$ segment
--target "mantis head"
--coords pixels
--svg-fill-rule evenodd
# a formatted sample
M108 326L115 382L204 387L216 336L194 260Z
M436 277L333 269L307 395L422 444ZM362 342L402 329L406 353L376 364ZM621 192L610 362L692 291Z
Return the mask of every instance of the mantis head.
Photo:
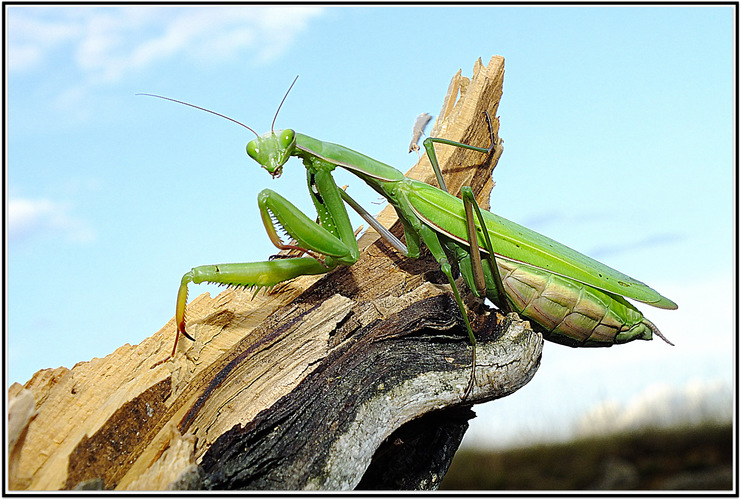
M296 139L294 130L288 129L275 131L274 128L276 120L282 106L295 83L298 78L298 75L294 80L278 106L271 125L271 131L249 142L247 146L247 154L256 161L271 174L274 179L280 177L283 166L288 160L295 150Z
M281 175L283 166L289 159L295 148L296 140L294 131L290 129L284 130L272 131L249 142L246 148L247 154L271 174L273 178L277 178Z
M163 99L204 111L233 122L251 131L257 138L247 143L247 154L256 161L271 174L274 179L281 176L283 166L288 160L294 151L296 142L294 131L290 129L274 131L274 127L279 112L289 93L296 82L298 75L292 83L279 105L272 122L270 132L260 136L250 127L234 119L220 113L186 102L154 94L141 93L136 95L143 95Z

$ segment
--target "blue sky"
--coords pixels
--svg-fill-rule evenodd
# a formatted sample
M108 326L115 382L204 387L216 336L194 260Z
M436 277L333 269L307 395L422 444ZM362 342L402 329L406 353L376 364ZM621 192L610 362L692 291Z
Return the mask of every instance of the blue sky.
M732 7L296 7L6 7L7 51L7 362L9 382L25 382L35 371L105 356L124 343L136 344L157 331L172 317L180 276L194 265L264 260L275 252L260 221L255 197L266 186L283 193L313 217L301 164L296 159L277 182L244 155L251 133L225 120L183 106L134 94L142 92L162 94L222 112L262 132L269 128L278 103L296 74L301 76L282 109L276 125L347 146L406 171L417 158L406 153L415 117L421 112L438 113L451 77L459 69L469 76L475 59L501 55L506 58L504 92L499 112L505 150L495 174L492 210L594 257L650 285L680 304L677 312L640 307L677 346L647 341L603 350L575 350L547 343L539 372L528 386L506 399L476 408L489 429L473 427L470 434L499 443L496 436L547 437L571 428L586 415L639 412L640 402L715 391L725 399L733 384L734 187L733 16ZM373 213L382 209L376 196L349 175L337 175L338 183L352 185L353 195ZM193 287L190 297L219 288Z

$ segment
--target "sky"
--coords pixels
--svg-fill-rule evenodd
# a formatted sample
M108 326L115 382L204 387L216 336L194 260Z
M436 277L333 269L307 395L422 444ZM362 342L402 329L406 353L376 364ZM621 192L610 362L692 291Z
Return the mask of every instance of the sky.
M316 138L342 144L405 171L417 160L407 149L415 117L424 111L437 116L454 72L470 76L476 58L505 57L504 94L498 111L505 151L496 169L491 211L566 244L652 286L680 305L676 312L638 306L676 346L657 341L632 343L607 349L573 349L546 342L539 371L528 385L507 398L475 407L477 414L464 444L498 446L629 427L632 422L671 418L678 408L731 416L736 368L735 231L736 186L733 10L731 6L503 7L135 6L5 6L7 98L6 115L6 381L23 383L37 371L103 357L125 343L136 344L160 329L173 315L179 278L195 265L263 260L276 252L261 223L256 202L258 191L270 186L314 218L301 163L294 159L276 181L244 154L252 133L226 120L184 106L135 94L157 93L227 114L261 132L269 130L277 106L296 74L300 76L277 117L276 128L291 128ZM375 214L383 201L349 174L336 174L338 184L350 184L354 197ZM220 288L192 286L191 297Z

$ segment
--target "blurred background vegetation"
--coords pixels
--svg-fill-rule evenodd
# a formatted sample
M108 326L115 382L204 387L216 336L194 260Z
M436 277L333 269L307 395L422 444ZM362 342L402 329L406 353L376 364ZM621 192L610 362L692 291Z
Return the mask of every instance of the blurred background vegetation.
M732 490L734 486L734 466L733 462L735 437L731 424L708 423L670 428L648 428L600 437L591 437L558 444L543 444L514 449L491 451L463 448L457 453L441 485L441 490Z

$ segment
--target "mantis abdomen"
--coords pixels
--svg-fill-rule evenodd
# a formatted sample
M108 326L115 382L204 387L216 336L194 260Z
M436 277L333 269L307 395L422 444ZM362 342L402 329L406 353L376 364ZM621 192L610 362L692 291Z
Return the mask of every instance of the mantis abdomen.
M548 340L571 346L607 346L636 339L650 340L657 330L639 311L623 298L561 276L521 263L499 258L497 261L505 292L518 313L539 324L541 331Z

